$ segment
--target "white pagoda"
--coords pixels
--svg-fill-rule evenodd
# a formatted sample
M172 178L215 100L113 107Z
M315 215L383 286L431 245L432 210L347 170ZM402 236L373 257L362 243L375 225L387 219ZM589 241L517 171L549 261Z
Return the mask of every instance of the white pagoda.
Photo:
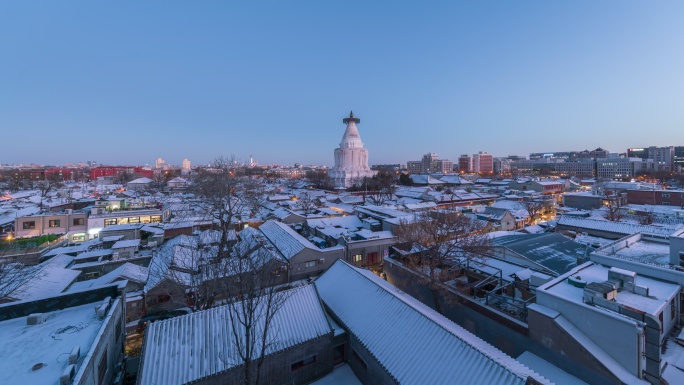
M347 126L341 141L339 148L334 150L335 164L328 176L332 179L335 188L347 188L352 186L361 182L364 177L372 177L376 172L370 169L368 165L368 150L364 148L356 125L360 123L360 119L354 117L351 111L349 117L342 120Z

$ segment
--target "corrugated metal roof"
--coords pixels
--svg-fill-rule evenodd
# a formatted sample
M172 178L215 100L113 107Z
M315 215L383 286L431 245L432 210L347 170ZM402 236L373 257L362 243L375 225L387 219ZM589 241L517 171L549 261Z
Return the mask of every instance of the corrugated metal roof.
M305 248L313 249L317 249L313 244L290 228L285 224L271 220L269 220L260 226L259 229L264 235L278 250L286 259L290 259Z
M228 305L149 324L144 343L144 355L140 376L140 385L176 385L199 379L231 368L242 364L235 348ZM286 301L274 317L269 335L273 336L274 342L267 350L267 354L277 352L333 332L319 301L315 288L311 285L301 287L283 292L286 296Z
M638 232L650 234L668 236L673 234L679 227L675 228L669 227L660 227L656 226L622 222L613 222L613 221L573 217L575 216L562 215L558 222L558 226L566 226L594 230L599 230L619 234L630 235Z
M354 334L396 381L402 384L451 384L524 385L529 375L544 384L552 383L525 366L371 273L365 270L355 268L339 260L315 282L322 299L350 333Z

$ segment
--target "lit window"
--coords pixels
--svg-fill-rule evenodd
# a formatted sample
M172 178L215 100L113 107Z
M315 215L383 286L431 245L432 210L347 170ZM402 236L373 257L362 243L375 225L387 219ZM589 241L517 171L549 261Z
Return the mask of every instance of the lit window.
M362 261L362 256L361 254L357 254L352 257L353 261L354 262L358 262Z
M35 221L26 221L28 222L23 222L22 227L24 229L35 229Z
M316 265L316 261L308 261L306 262L305 263L305 268L309 268L317 266Z
M60 227L60 220L49 220L49 227L51 228Z

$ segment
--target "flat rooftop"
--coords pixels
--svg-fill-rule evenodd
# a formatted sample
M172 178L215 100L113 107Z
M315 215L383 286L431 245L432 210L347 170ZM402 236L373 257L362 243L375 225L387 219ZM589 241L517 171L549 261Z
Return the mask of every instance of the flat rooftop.
M637 275L635 284L649 288L649 296L647 297L624 290L619 290L615 300L617 303L657 316L668 303L669 299L676 295L680 288L678 285L649 278L642 275ZM601 265L591 263L583 265L560 277L541 289L549 293L567 300L579 303L583 303L583 297L584 289L573 285L568 282L568 277L578 277L588 284L595 282L600 283L607 281L608 277L609 268Z
M636 234L604 245L593 253L598 255L607 256L627 260L645 264L650 264L662 267L668 267L670 263L670 247L669 243L655 241L646 239L643 235Z
M0 333L3 337L0 341L0 371L3 383L12 384L58 384L60 376L68 364L68 357L73 348L80 347L80 358L76 366L76 373L80 370L83 358L89 351L104 322L96 318L95 306L102 303L98 302L47 313L45 323L36 325L27 325L27 317L22 317L0 322ZM35 370L31 369L38 364L42 364L42 368Z
M607 255L612 255L619 258L638 260L640 262L653 263L661 265L668 265L670 261L670 248L669 244L656 243L654 242L640 241L629 246Z

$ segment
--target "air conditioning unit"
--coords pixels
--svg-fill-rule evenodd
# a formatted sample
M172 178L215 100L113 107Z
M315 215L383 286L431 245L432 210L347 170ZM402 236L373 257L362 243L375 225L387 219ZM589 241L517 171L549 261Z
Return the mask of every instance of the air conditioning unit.
M106 305L102 305L97 309L96 313L98 320L102 320L105 318L107 311L107 307Z
M45 322L45 314L43 313L33 313L35 314L30 314L27 318L27 325L34 325L41 324Z
M71 364L72 365L68 365L62 373L60 377L60 385L66 385L70 384L75 374L75 365Z
M70 364L71 364L75 365L77 362L80 356L80 348L81 347L77 346L75 347L74 347L69 355L68 362Z
M325 259L324 258L320 258L319 260L319 264L321 264L325 262Z
M279 268L282 270L287 270L287 265L284 265Z
M118 260L120 256L119 252L113 252L112 255L112 260L114 261Z
M70 215L68 214L73 214L73 209L66 209L64 210L65 214Z

